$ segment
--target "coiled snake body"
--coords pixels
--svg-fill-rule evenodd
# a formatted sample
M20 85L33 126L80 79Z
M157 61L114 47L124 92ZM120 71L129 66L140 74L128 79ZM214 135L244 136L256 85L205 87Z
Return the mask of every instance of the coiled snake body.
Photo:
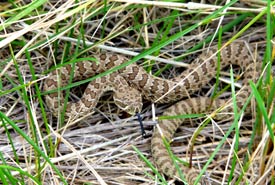
M156 77L148 74L142 67L132 64L118 71L97 79L90 82L83 95L79 101L74 103L68 101L65 113L66 118L83 116L92 111L96 105L100 97L105 91L112 90L114 93L114 100L118 107L132 114L142 111L142 97L153 102L158 101L157 103L163 103L176 101L185 98L199 89L207 83L216 75L217 61L217 57L215 56L209 59L217 50L217 48L211 48L207 54L201 54L185 71L175 78L169 80ZM231 64L238 65L243 68L244 72L243 88L238 94L237 100L239 107L243 104L250 93L248 82L249 79L254 80L259 76L260 70L260 64L254 63L248 48L243 42L239 43L233 43L226 47L220 52L221 58L221 69ZM110 69L127 61L124 56L113 54L102 54L95 57L99 63L92 61L79 62L75 64L73 76L73 81L85 79ZM163 115L193 114L196 113L204 113L207 111L212 111L222 106L227 101L220 99L212 100L206 97L199 97L181 101L166 110ZM160 171L170 177L180 177L165 147L159 130L155 129L153 135L151 145L152 155L154 160ZM63 87L68 84L73 66L69 65L61 68L59 73L55 71L51 73L44 83L44 90L48 91ZM171 141L176 130L184 120L176 119L171 120L162 120L158 123L159 127L167 141ZM63 93L54 92L46 95L46 102L51 111L56 115L63 109L64 103ZM193 184L197 175L194 169L191 169L185 166L180 167L189 185ZM201 179L200 184L206 184L205 179ZM228 106L225 110L231 111L232 107Z

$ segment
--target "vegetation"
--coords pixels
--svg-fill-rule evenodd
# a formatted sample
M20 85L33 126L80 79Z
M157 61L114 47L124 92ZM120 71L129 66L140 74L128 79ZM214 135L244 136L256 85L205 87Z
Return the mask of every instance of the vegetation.
M175 141L171 147L175 155L188 161L190 154L188 144L191 138L195 138L193 152L193 167L202 169L201 175L205 174L216 184L274 184L274 124L275 119L274 106L275 83L272 76L274 16L273 7L275 3L270 0L260 1L246 0L240 1L232 0L226 5L222 1L208 0L207 4L182 1L134 1L130 0L94 1L52 1L38 0L30 2L25 0L19 1L8 0L0 3L0 129L0 183L5 184L87 184L167 184L174 180L164 178L157 170L152 162L150 150L151 132L157 117L170 105L160 105L145 101L142 114L144 127L149 137L142 138L137 118L127 115L115 106L110 93L103 97L97 107L96 113L84 119L73 122L66 122L61 114L57 119L48 110L43 98L48 92L43 92L43 81L50 72L70 63L86 60L94 60L93 56L101 52L116 52L130 57L128 62L89 79L71 84L57 90L66 90L67 98L76 100L87 82L117 70L125 66L136 62L150 73L163 78L168 78L178 75L183 69L175 66L186 66L202 52L207 52L207 47L219 44L221 47L238 39L244 40L259 49L251 55L263 55L263 64L264 78L256 84L251 83L252 93L251 100L255 99L257 103L251 103L255 110L254 115L245 115L235 112L235 119L216 121L212 119L207 121L203 128L197 129L204 118L190 121L183 125L175 137ZM231 96L231 84L241 76L241 69L232 71L219 71L219 75L199 92L192 96L209 96L213 93L224 96ZM237 86L233 96L238 90Z

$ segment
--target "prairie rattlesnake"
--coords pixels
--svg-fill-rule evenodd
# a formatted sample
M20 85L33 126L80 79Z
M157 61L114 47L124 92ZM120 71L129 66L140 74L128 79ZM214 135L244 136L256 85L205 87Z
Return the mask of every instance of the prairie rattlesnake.
M78 102L74 103L69 102L65 111L66 117L75 117L82 116L92 111L103 92L109 90L113 90L115 103L122 109L132 114L142 111L142 100L141 96L150 101L160 103L173 102L185 98L189 95L197 91L215 76L217 65L217 57L208 58L216 52L217 48L211 48L207 54L203 54L198 57L198 60L191 64L189 68L175 78L169 80L156 77L150 75L140 67L135 64L130 65L112 74L96 79L89 84L82 97ZM238 105L241 107L250 93L248 82L249 79L255 80L259 75L261 66L252 59L249 49L244 43L233 43L221 50L221 69L231 64L238 65L244 68L244 72L243 88L238 97ZM83 62L79 62L75 64L74 81L88 78L95 75L110 69L125 62L127 59L121 55L111 54L102 54L96 57L99 63L87 61ZM224 104L226 100L217 99L213 101L209 98L198 97L178 102L167 110L163 115L169 115L201 113L207 111L213 111ZM176 169L167 152L158 129L155 129L153 134L151 147L154 160L159 169L164 173L171 177L178 176ZM60 69L60 82L56 71L52 72L46 80L44 86L45 91L53 90L67 85L70 78L70 73L72 69L72 65L68 65ZM62 93L55 92L50 94L46 95L46 102L51 111L56 115L61 111L64 105L64 98ZM183 120L174 119L169 121L165 120L159 122L159 126L163 133L165 138L169 141L173 138L173 135ZM197 173L187 167L182 166L181 168L189 184L194 183ZM226 109L229 111L233 108L229 107ZM202 179L202 184L207 182Z

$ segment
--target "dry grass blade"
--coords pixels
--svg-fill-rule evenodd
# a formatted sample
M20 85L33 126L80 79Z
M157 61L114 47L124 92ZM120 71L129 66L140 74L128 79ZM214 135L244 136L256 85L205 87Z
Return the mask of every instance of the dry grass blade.
M56 118L45 103L43 85L49 73L65 65L75 63L103 52L125 54L129 59L129 63L135 62L148 72L161 78L173 78L183 71L182 67L188 67L202 52L206 53L210 47L219 42L225 44L236 37L256 49L251 55L263 55L267 50L267 62L272 61L272 43L266 44L271 38L274 28L272 17L274 3L269 0L261 2L252 0L231 1L227 4L215 4L216 0L205 0L205 4L192 1L185 3L153 1L138 1L126 0L96 1L92 0L82 1L33 1L14 1L0 2L0 126L0 182L4 184L58 184L62 183L67 184L165 184L174 183L175 179L166 178L155 168L151 153L151 140L152 130L156 123L153 118L161 115L171 104L155 104L155 111L150 110L152 102L144 101L141 115L148 138L143 138L140 133L140 124L135 116L130 116L116 107L111 93L106 93L99 101L94 114L88 114L77 120L64 121L62 114ZM244 114L232 127L232 119L215 120L209 115L207 124L199 128L205 117L194 119L182 114L186 121L177 132L171 145L176 161L180 158L187 162L190 156L190 140L194 141L192 166L197 169L201 169L212 184L271 184L274 180L274 142L272 141L275 117L274 106L275 83L272 79L270 63L263 63L266 68L263 82L251 86L258 103L248 105L254 110L251 116ZM233 81L228 79L233 76L236 81L240 78L242 70L233 66L234 70L230 77L228 68L223 71L198 92L189 95L193 97L209 97L216 90L215 94L222 98L229 98L232 94L230 88ZM78 101L86 84L69 89L67 95L69 101ZM221 28L221 36L217 39L216 33ZM215 89L215 80L220 81ZM69 84L67 89L74 85Z

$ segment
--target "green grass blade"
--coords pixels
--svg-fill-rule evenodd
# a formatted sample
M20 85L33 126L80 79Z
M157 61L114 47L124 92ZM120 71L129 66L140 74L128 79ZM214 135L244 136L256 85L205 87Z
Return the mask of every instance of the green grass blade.
M0 169L2 170L17 171L19 172L19 174L29 177L34 183L38 185L42 185L42 183L37 180L37 179L28 173L24 171L19 168L11 167L13 166L4 165L0 165Z
M140 157L153 172L153 173L157 175L158 179L160 179L162 184L168 185L166 184L168 184L164 178L163 177L153 165L135 146L132 146L132 147Z
M271 58L272 42L271 44L272 38L274 25L274 21L273 19L272 21L271 12L271 0L269 0L267 1L266 16L266 45L265 62L268 62L268 66L266 70L266 83L270 83L271 79L271 70L272 62ZM266 63L262 64L265 65L266 65ZM274 20L274 16L273 18Z
M252 82L250 82L250 85L253 93L257 102L257 104L262 114L266 125L269 132L271 138L274 144L274 135L271 124L270 120L269 120L267 111L263 100L261 96L260 95L259 91L257 90L256 85Z
M29 15L32 11L43 5L43 4L47 2L47 0L36 0L34 1L27 6L26 7L24 10L19 10L18 13L14 14L14 16L9 18L10 19L7 19L4 23L0 25L0 31L2 31L2 30L7 28L9 26L14 22L19 20L24 17Z
M19 184L19 181L19 180L15 178L17 177L14 177L9 169L1 169L0 172L0 182L4 184ZM2 163L0 164L4 165L8 165L1 151L0 152L0 160ZM21 183L22 185L24 181L21 180L20 184ZM23 179L22 175L21 178L22 180Z
M35 149L35 151L39 153L48 163L54 170L57 174L61 180L64 184L68 184L67 183L63 176L58 169L51 161L45 153L34 143L32 139L31 139L26 135L24 131L23 131L11 120L3 113L0 110L0 118L4 121L5 121L20 135Z
M230 174L228 180L229 184L233 178L234 173L236 165L237 160L237 156L239 144L239 126L238 124L239 120L235 119L234 120L233 124L235 127L235 134L234 138L235 140L234 151L234 155L231 164L232 167L231 168ZM237 103L237 99L235 89L234 82L234 78L232 66L231 65L230 72L231 87L232 97L232 101L233 105L234 115L238 115L238 108L239 110Z

